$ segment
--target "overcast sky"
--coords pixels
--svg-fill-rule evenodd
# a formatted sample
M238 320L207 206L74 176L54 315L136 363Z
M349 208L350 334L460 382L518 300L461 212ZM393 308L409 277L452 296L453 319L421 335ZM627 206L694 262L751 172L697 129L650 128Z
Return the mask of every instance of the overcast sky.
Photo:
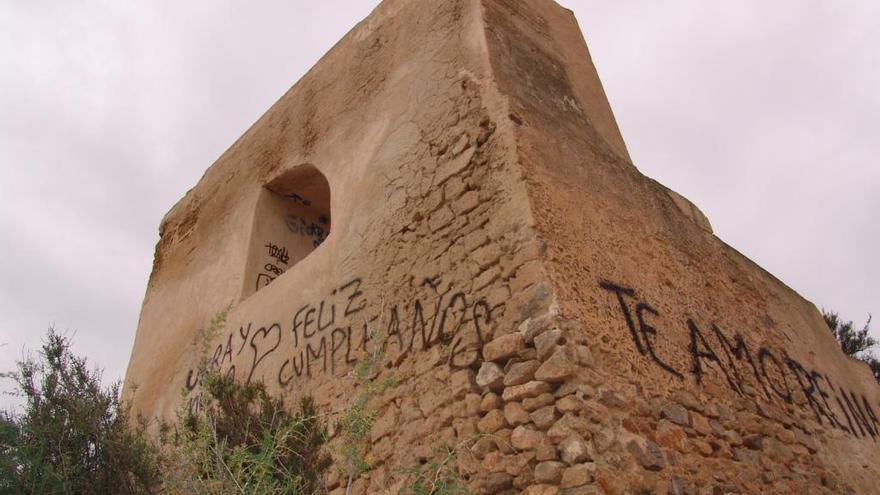
M0 370L10 370L25 348L36 349L50 324L75 334L75 349L106 369L106 380L122 379L127 364L162 216L199 178L206 168L377 2L373 1L246 1L0 0L0 345ZM687 196L709 216L717 235L821 307L833 308L862 324L870 312L879 312L880 168L880 3L875 0L740 0L732 3L697 0L567 0L562 3L576 12L634 161L642 172Z

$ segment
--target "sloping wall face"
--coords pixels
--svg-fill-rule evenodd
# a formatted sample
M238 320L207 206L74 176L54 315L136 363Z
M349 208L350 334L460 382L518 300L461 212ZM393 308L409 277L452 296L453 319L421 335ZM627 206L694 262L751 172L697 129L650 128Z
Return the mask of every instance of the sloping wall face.
M519 160L524 168L539 237L546 245L544 265L560 303L561 315L524 324L535 332L559 330L567 341L589 347L592 361L565 380L557 392L557 415L580 428L579 435L591 441L592 479L604 494L646 489L651 493L874 493L880 474L880 390L865 366L842 354L815 306L711 234L711 228L699 210L637 171L627 159L604 102L583 97L603 92L592 72L577 69L590 61L584 43L575 37L573 16L544 2L485 1L491 66L500 91L510 97L510 107L524 124L516 130ZM534 54L540 52L542 69L534 71L537 84L521 76ZM559 405L563 403L578 402L578 410L567 412Z
M553 302L539 265L540 245L536 242L524 186L511 141L513 123L488 78L480 5L473 1L400 1L385 2L340 42L209 169L200 182L166 215L124 388L138 414L170 418L178 408L198 408L202 378L207 370L219 370L243 381L262 381L292 404L308 393L332 419L347 409L364 389L352 370L367 357L381 361L372 382L395 384L370 398L368 405L378 418L363 452L372 469L355 479L352 494L375 493L401 484L410 467L445 455L444 447L477 441L484 398L474 380L483 360L484 344L514 331L524 318L545 313ZM474 456L461 472L475 489L485 485L485 471ZM327 483L331 490L343 490L335 470Z
M291 404L311 394L332 422L369 389L367 405L377 419L361 452L371 469L354 478L350 493L398 493L412 481L412 465L446 461L473 493L573 494L578 493L870 493L877 471L880 395L866 370L841 355L813 306L713 236L706 218L688 201L638 173L631 162L573 15L549 0L386 0L327 54L208 170L202 179L165 217L125 384L136 413L169 418L180 408L198 409L204 372L215 369L244 381L261 381ZM326 483L333 494L347 491L335 468ZM330 427L337 447L343 435Z

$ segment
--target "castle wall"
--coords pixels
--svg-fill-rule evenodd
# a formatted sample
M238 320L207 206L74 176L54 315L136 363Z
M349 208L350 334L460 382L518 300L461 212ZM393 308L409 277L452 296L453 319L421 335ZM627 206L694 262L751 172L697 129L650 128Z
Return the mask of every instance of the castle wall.
M632 165L573 15L548 0L387 0L354 29L208 169L204 177L165 217L124 387L137 413L168 418L181 408L199 408L200 381L206 370L218 370L244 381L260 381L291 403L310 394L333 421L364 390L352 370L369 355L382 362L370 380L391 383L367 403L378 414L365 455L372 468L356 480L353 493L396 493L407 480L406 468L437 459L448 445L456 450L455 467L474 493L630 493L643 488L658 493L766 492L869 493L877 475L880 393L865 369L840 353L814 306L713 236L708 222L695 206L643 175ZM221 313L226 319L213 335L204 332ZM328 488L343 493L343 481L331 474Z
M590 422L586 436L592 437L598 486L610 493L638 486L656 493L687 493L700 490L741 493L873 493L879 475L880 391L866 365L843 355L815 306L713 235L705 217L692 204L640 173L618 149L617 137L580 95L602 92L597 79L573 69L568 57L587 50L582 41L575 44L541 1L513 9L501 2L489 2L488 30L500 33L488 38L493 70L499 86L526 124L517 128L517 143L539 236L547 248L542 259L562 311L549 327L564 327L566 337L591 349L594 361L570 380L583 385L587 406L577 416ZM531 92L518 75L538 48L543 54L544 64L559 71L541 70L542 79Z
M138 414L170 418L178 408L199 408L200 381L206 370L216 369L245 381L264 381L272 391L294 402L302 395L312 395L331 417L347 408L359 391L352 368L367 355L381 354L383 365L377 381L393 378L395 385L369 402L379 415L367 456L374 468L358 480L353 493L377 492L399 482L401 469L443 454L443 447L477 439L482 396L475 382L485 342L516 329L522 318L545 311L552 301L543 280L527 197L511 142L511 125L500 97L486 81L487 62L479 3L471 1L427 2L385 2L334 48L211 167L196 187L166 216L126 380L126 392ZM316 206L323 203L296 186L302 171L316 170L329 184L329 212ZM206 339L205 329L228 308L224 325ZM483 469L472 465L473 483L484 483ZM317 238L311 224L328 226Z

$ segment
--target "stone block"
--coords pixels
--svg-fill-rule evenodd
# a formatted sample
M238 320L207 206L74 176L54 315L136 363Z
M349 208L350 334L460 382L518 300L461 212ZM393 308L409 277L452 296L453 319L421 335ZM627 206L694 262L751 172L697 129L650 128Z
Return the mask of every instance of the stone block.
M505 402L516 401L521 401L524 399L534 398L544 394L549 393L551 389L550 385L545 382L539 381L532 381L521 385L506 387L503 392L502 397ZM552 402L552 394L550 397Z
M505 360L517 354L523 348L524 343L522 335L518 333L511 333L497 338L483 346L483 356L486 361L500 361Z
M543 361L552 355L555 350L556 346L565 343L565 338L563 332L557 328L543 333L535 337L534 340L535 347L537 351L537 358L541 361Z
M661 418L665 418L672 422L685 427L690 426L689 415L688 410L676 403L666 403L661 406L660 414Z
M521 403L517 402L509 402L504 405L504 415L507 422L510 426L519 426L528 423L531 419L529 414L523 407Z
M534 471L534 478L535 482L541 483L558 484L561 480L563 471L566 466L564 463L556 461L545 461L537 464Z
M559 445L560 458L569 465L573 465L579 463L593 460L590 450L589 444L579 435L572 435L563 440Z
M452 374L449 381L453 399L462 399L469 393L475 391L474 380L474 373L470 370L461 370Z
M489 388L494 390L498 390L502 387L505 375L501 368L497 364L490 361L485 361L481 366L476 376L476 384L481 387Z
M528 361L520 362L510 365L504 376L503 382L504 386L510 386L522 384L532 380L541 363L537 360L530 360Z
M542 430L547 430L555 423L557 418L556 411L554 406L546 406L536 410L530 414L531 421L536 425L536 427Z
M552 355L544 361L535 373L535 379L548 382L560 382L574 375L578 369L577 358L572 348L567 346L558 347Z
M595 471L596 469L594 463L586 463L571 466L565 469L561 477L560 488L573 488L589 484L594 478Z
M478 429L484 433L492 433L498 431L506 426L504 415L500 410L496 409L488 412L478 423Z
M488 412L494 409L498 409L502 407L503 402L501 398L495 392L490 392L483 395L481 399L480 404L479 410L484 413Z

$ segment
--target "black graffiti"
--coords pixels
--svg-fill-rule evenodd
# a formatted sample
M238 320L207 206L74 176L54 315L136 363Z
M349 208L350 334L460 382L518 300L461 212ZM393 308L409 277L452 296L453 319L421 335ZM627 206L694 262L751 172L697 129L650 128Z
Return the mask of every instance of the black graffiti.
M265 271L273 274L277 277L283 273L283 270L277 266L273 264L269 263L263 266Z
M698 383L702 383L703 367L702 363L713 364L723 373L732 390L741 395L742 394L740 385L733 380L725 367L703 335L699 328L692 319L688 319L687 324L689 331L690 340L689 349L691 355L692 365L691 370Z
M433 305L417 298L411 306L402 308L397 305L392 306L388 313L386 332L386 345L396 344L396 351L401 354L412 352L418 341L420 350L426 350L438 344L451 344L448 362L455 368L455 357L459 354L481 348L483 339L479 320L482 316L484 323L491 322L491 313L485 301L479 300L472 304L468 302L465 293L457 292L447 298L435 294L436 300ZM473 331L474 346L468 348L462 330L470 325ZM430 315L426 316L426 307L433 307ZM412 316L402 321L400 313ZM479 314L480 308L485 308L484 315ZM401 322L410 321L408 326Z
M639 325L637 329L630 312L629 306L624 296L635 299L636 295L633 289L622 287L607 281L600 281L600 287L615 294L633 341L639 353L643 355L647 354L656 364L666 371L680 379L684 378L682 374L669 365L656 354L652 341L657 335L657 329L645 323L645 312L659 317L659 313L646 303L640 302L635 306Z
M187 391L191 391L197 387L200 383L202 374L199 370L195 369L191 369L188 373L185 382L185 386Z
M659 358L656 353L653 346L652 339L657 333L656 329L645 322L645 312L658 317L660 313L655 310L648 304L640 302L636 307L636 315L639 325L639 329L644 338L645 347L647 352L655 363L663 369L671 373L681 379L683 376L668 364Z
M261 362L270 354L276 351L280 344L281 334L281 328L279 324L275 323L266 327L262 327L252 331L252 322L240 327L238 331L227 334L225 341L217 345L208 361L200 366L188 371L185 383L186 389L189 393L200 385L206 374L221 369L228 364L225 374L230 375L235 375L237 370L233 362L234 358L241 354L245 347L249 344L253 354L246 378L249 383L252 379L254 372ZM235 348L235 340L239 340L237 352ZM274 336L275 343L271 344Z
M776 395L788 403L792 403L792 393L787 380L785 370L779 361L767 347L760 347L758 354L758 358L762 375ZM768 373L767 368L767 358L776 368L777 373ZM778 380L771 379L771 375L781 377L781 386Z
M401 355L407 354L417 349L426 350L438 344L450 346L447 361L451 368L466 367L470 363L482 360L483 329L480 325L490 324L492 320L490 306L484 299L479 299L471 303L463 292L456 292L447 298L436 293L436 286L424 284L433 290L430 298L437 298L432 303L428 300L416 299L412 304L406 307L395 305L389 308L386 319L387 323L385 330L386 348L391 347ZM456 359L471 354L471 359L458 360ZM466 332L469 328L472 332L469 338ZM430 307L432 311L426 311Z
M870 421L874 431L880 436L880 421L876 415L865 397L863 395L862 400L862 404L865 410L867 416Z
M731 345L730 341L716 324L712 324L713 331L728 361L728 365L739 390L743 393L746 380L745 375L740 370L736 362L742 362L744 358L751 370L755 381L758 384L768 400L772 398L764 381L760 379L760 375L757 366L747 345L743 336L739 333L735 334L733 338L735 345Z
M255 290L259 290L264 287L270 284L270 283L276 278L272 276L265 273L260 273L257 277Z
M279 246L273 243L267 243L264 247L268 249L268 256L275 259L279 263L287 265L290 259L287 247Z
M193 394L193 395L189 397L187 404L187 412L190 417L195 416L201 411L202 397L202 393Z
M264 245L268 250L268 257L272 258L275 262L270 262L265 264L261 273L257 275L255 291L259 291L262 288L268 285L278 277L284 273L284 269L274 263L288 264L289 259L289 255L286 247L279 247L276 243L269 242Z
M471 299L464 292L439 295L436 284L423 283L426 294L413 296L409 302L380 308L380 314L367 315L368 302L362 279L355 278L332 290L326 298L298 306L293 313L288 328L279 323L261 326L250 322L229 333L215 349L205 370L191 370L186 380L187 390L194 391L206 371L217 369L250 381L257 377L261 367L270 355L281 352L283 360L277 370L278 385L288 388L297 377L311 377L321 374L337 375L337 367L341 365L347 370L357 361L357 354L376 351L373 346L381 342L385 351L396 353L395 363L404 356L417 350L426 350L437 345L448 346L446 360L450 368L468 367L482 361L482 345L492 320L491 305L483 299ZM243 364L237 358L246 346L250 348L250 359L241 371L232 363ZM381 331L386 332L379 340L375 339ZM376 322L386 322L380 329Z
M249 373L246 381L250 384L255 370L263 360L280 346L282 337L282 331L281 327L278 323L274 323L268 327L262 327L256 330L250 340L250 345L253 351L253 358ZM257 341L257 336L262 336L259 344ZM274 335L274 344L273 341L273 333Z
M316 247L323 243L329 233L325 228L313 222L307 222L306 219L298 217L292 213L285 216L285 223L290 231L295 234L312 238L313 246Z
M318 311L309 304L308 304L301 307L294 315L292 332L294 336L295 346L298 346L300 332L304 338L310 338L318 331L316 329L310 332L309 329L315 321L314 314Z
M814 370L815 371L810 372L810 381L822 400L823 407L819 408L822 414L830 424L840 429L848 431L845 427L839 420L833 409L828 402L829 394L822 388L821 381L825 381L829 388L831 388L830 380L829 380L820 373Z
M628 305L623 296L625 295L631 298L635 298L635 292L633 289L623 288L607 281L603 281L599 283L601 288L615 293L631 336L636 347L639 352L644 355L646 351L642 344L641 340L638 334L629 309Z
M336 376L337 355L341 356L347 369L358 361L352 355L353 346L352 341L353 331L351 326L334 328L329 334L330 342L328 350L327 335L322 335L317 339L305 343L304 347L293 346L293 355L285 360L280 366L278 374L278 383L283 387L287 387L293 379L303 376L313 377L313 364L320 359L321 369L314 368L314 372L328 373L328 367L330 374ZM366 334L370 331L365 324L362 330ZM340 351L345 348L344 354Z
M312 202L295 193L291 194L287 196L295 202L303 204L305 206L311 206Z
M740 332L729 338L715 322L710 324L711 334L704 332L694 318L688 318L684 325L689 338L686 352L690 359L689 373L699 385L710 369L724 377L730 389L739 396L746 396L747 385L754 383L759 389L753 400L782 401L788 405L794 402L795 387L805 400L801 401L819 424L828 424L856 437L880 438L880 422L866 398L841 388L835 389L827 375L808 369L785 352L776 353L766 346L760 346L755 355ZM655 319L661 315L646 302L641 300L634 289L602 280L599 287L613 294L634 346L640 355L647 356L660 368L682 380L684 375L658 356L654 345L660 335L658 329L645 321L648 314ZM716 345L710 337L714 333Z
M449 366L454 369L465 368L472 363L479 363L483 361L482 347L485 342L480 320L482 318L484 324L492 324L491 308L486 301L481 299L474 304L471 314L476 342L474 347L470 349L461 347L463 340L460 336L455 338L452 342L448 360ZM455 362L455 358L464 355L466 359L459 364ZM472 358L468 359L468 352L475 354Z
M807 403L813 412L818 423L822 425L824 413L822 406L815 397L818 391L816 384L811 378L811 374L793 359L786 357L786 363L793 372L800 387L804 394Z
M363 299L364 294L360 289L363 281L359 278L355 278L341 287L339 290L343 292L349 291L351 289L349 294L347 297L347 304L344 313L344 317L349 317L358 313L366 307L366 303Z

